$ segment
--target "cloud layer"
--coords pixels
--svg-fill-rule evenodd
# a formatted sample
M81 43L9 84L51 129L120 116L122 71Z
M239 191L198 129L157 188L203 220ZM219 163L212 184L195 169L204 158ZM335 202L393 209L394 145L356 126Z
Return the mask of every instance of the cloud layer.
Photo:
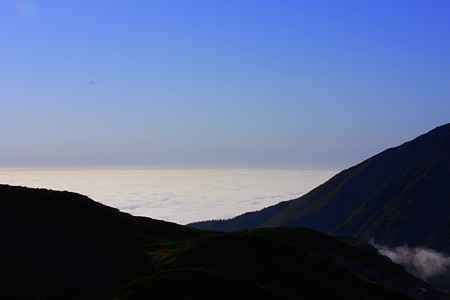
M335 171L297 170L218 169L166 169L162 170L146 169L52 169L43 170L33 169L0 169L0 183L72 191L86 195L97 201L135 215L147 216L152 218L176 222L181 224L210 219L223 219L233 217L244 212L258 210L285 200L297 198L325 181L335 174Z

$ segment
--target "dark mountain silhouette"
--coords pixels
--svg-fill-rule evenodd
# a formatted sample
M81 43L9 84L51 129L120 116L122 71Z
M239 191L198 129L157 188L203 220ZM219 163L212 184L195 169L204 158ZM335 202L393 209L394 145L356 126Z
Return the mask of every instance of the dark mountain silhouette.
M429 247L450 254L450 124L446 124L400 146L389 149L353 167L343 171L307 194L297 199L283 202L256 212L247 213L229 220L209 221L190 224L192 228L208 229L222 231L231 231L255 228L304 226L335 236L349 236L361 238L366 240L373 239L376 243L389 246L407 245Z
M0 241L0 299L220 299L241 298L254 299L324 299L328 298L361 299L449 299L449 297L409 274L403 268L377 253L373 247L357 240L339 240L309 229L299 228L278 228L246 231L227 234L193 229L174 224L141 217L135 217L95 202L86 197L73 193L0 185Z

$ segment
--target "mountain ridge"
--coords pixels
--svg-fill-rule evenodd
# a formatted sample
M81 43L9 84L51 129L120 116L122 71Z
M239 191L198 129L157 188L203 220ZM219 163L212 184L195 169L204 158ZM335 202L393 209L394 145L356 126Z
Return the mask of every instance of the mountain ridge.
M303 226L312 228L328 234L339 236L352 236L365 239L373 239L378 243L390 246L403 245L431 247L443 252L450 253L450 169L450 124L445 124L399 146L390 148L358 164L339 173L326 182L300 198L282 202L256 212L247 213L228 220L199 222L188 224L191 228L209 229L223 231L228 231L267 227Z

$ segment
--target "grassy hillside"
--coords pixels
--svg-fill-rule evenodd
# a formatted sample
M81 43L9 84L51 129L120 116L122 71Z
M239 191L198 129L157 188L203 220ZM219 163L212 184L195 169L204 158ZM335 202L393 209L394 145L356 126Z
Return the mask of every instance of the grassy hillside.
M341 241L309 229L295 228L280 228L246 231L227 234L193 229L171 223L133 216L95 202L84 196L72 193L0 185L0 237L2 244L0 252L0 296L6 299L210 299L246 298L271 299L325 299L329 298L356 299L449 299L445 295L405 272L402 267L391 262L369 246L357 241Z

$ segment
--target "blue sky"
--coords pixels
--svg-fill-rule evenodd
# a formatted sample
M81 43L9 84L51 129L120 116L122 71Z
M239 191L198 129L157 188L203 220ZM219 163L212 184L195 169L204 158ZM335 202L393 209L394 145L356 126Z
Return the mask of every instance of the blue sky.
M114 164L254 164L328 166L350 166L386 148L400 144L450 120L450 1L436 1L350 1L232 1L86 1L0 0L0 98L2 110L0 121L0 166Z

